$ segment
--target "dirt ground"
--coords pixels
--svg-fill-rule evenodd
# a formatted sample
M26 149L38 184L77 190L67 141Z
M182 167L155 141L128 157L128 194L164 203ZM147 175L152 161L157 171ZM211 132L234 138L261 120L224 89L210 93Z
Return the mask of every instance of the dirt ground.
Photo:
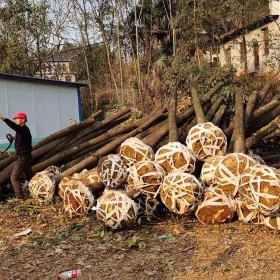
M262 225L245 224L236 220L228 224L206 226L199 223L197 219L190 217L179 218L174 216L167 215L155 220L138 225L133 229L114 232L104 230L93 213L83 218L70 218L64 214L62 202L57 198L51 205L43 206L34 204L33 200L26 200L22 205L8 199L0 204L0 262L1 274L0 279L6 280L17 279L55 279L55 275L59 272L67 270L81 268L82 274L78 279L82 280L115 279L125 280L132 279L142 280L151 279L178 279L279 279L280 243L279 233ZM23 236L15 237L14 235L28 229L32 229L30 233Z

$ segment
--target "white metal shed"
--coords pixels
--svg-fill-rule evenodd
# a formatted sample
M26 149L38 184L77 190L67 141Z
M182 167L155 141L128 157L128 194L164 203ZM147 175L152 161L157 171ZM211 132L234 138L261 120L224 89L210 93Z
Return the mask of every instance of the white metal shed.
M0 73L0 113L6 117L12 119L15 112L22 111L26 113L28 117L28 122L27 124L31 131L33 139L39 138L43 138L70 125L70 120L81 121L82 119L80 92L80 87L86 86L86 84L61 81L15 75ZM6 142L5 134L10 133L14 136L14 132L2 121L0 123L0 142Z

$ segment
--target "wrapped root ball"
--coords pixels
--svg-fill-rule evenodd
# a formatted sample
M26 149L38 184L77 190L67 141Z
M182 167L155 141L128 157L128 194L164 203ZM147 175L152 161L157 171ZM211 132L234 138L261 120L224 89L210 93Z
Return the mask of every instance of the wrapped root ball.
M200 183L193 175L179 171L175 171L170 173L165 177L163 182L160 188L160 196L162 201L169 210L170 211L179 214L189 214L197 205L202 196L203 191L202 187Z
M163 146L156 152L155 157L155 161L159 163L165 170L168 174L172 171L184 171L190 173L194 171L195 167L196 159L192 152L185 146L179 142L171 142Z
M201 204L197 208L195 214L199 221L204 224L212 224L229 222L234 218L236 208L234 200L229 196L224 194L222 190L213 189L210 187L205 191L204 198Z
M88 171L89 170L86 169L82 170L82 171L78 173L74 173L71 177L78 180L82 181L86 176Z
M118 191L108 190L97 200L96 213L97 217L104 227L107 227L113 229L123 229L132 226L135 222L137 218L139 207L137 203L127 196L124 192Z
M64 177L63 177L58 186L59 193L58 191L58 193L61 198L64 199L65 192L66 188L70 186L75 182L78 180L76 179L71 176L66 176Z
M241 199L236 199L236 203L238 220L241 221L245 223L262 224L264 223L264 216L262 215L258 209L249 209L246 204L246 203L240 200Z
M110 154L110 155L104 157L99 160L97 168L97 172L100 179L104 184L106 186L110 188L117 188L123 184L126 181L127 177L127 168L120 156L114 154Z
M192 150L195 155L199 160L204 161L209 157L216 155L223 155L226 153L227 143L227 139L225 135L221 129L210 122L200 123L191 128L188 134L186 139L186 143L189 149Z
M215 172L216 181L219 183L225 194L230 195L233 197L237 194L239 183L240 178L245 169L251 166L255 165L255 161L250 157L242 153L231 153L223 157L224 158L218 162Z
M94 168L87 173L86 177L84 177L83 182L92 192L94 196L95 195L101 193L105 188L105 186L101 180L98 174L97 169L98 168Z
M205 187L209 187L211 185L215 182L215 171L218 164L223 158L223 156L215 156L207 158L202 167L201 172L200 178L202 182Z
M129 166L133 165L137 162L143 161L148 159L153 160L154 158L154 153L151 147L143 142L139 139L135 137L131 137L126 140L121 144L119 153L123 161Z
M247 204L250 209L254 207L259 210L263 214L268 215L278 211L280 207L280 181L277 175L273 169L267 166L263 165L256 165L250 167L246 169L242 175L240 180L239 193L241 200Z
M80 181L72 178L65 187L64 191L64 195L63 199L65 212L71 217L74 216L79 216L86 215L91 208L92 208L94 201L94 197L89 189Z
M163 180L165 175L165 171L164 170L157 162L149 160L139 162L134 165L130 167L130 169L127 181L131 188L143 194L150 195L155 195Z
M55 182L46 170L35 174L29 182L28 186L29 186L30 195L40 203L49 202L52 200L55 190Z
M280 230L280 213L278 213L272 216L268 216L264 218L264 224L270 228L272 229L279 230Z
M61 173L61 168L60 168L56 166L52 165L48 167L44 170L44 171L48 172L50 177L53 179L54 178Z

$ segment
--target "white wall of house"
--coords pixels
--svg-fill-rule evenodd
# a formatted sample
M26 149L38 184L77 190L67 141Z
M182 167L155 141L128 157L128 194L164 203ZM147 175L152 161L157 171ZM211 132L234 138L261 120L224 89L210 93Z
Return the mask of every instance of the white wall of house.
M270 15L279 15L278 19L265 25L260 28L250 32L245 35L248 73L260 73L277 72L279 71L280 57L280 1L269 1ZM242 37L240 36L228 42L220 47L218 53L212 54L208 53L207 56L210 57L211 61L218 60L221 66L223 66L229 63L234 66L238 73L244 72L244 61L242 61Z
M0 113L6 117L12 119L15 112L22 111L26 113L28 117L28 125L31 131L33 138L42 138L47 136L54 132L64 128L70 125L70 119L79 121L79 109L77 87L54 84L34 83L30 81L21 81L2 79L0 77ZM5 136L8 132L14 135L14 131L10 129L2 120L0 123L0 141L6 140Z

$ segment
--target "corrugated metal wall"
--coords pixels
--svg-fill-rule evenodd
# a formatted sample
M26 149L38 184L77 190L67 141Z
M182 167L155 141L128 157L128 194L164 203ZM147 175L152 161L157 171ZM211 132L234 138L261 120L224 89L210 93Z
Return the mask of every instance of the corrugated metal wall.
M77 88L68 86L58 85L53 85L11 80L0 79L0 113L6 117L12 119L14 113L18 111L25 111L28 117L28 125L31 131L33 138L42 138L47 136L54 132L66 127L70 124L70 118L79 122L79 114ZM14 135L14 131L10 129L4 122L0 121L0 140L6 140L5 136L8 132Z

